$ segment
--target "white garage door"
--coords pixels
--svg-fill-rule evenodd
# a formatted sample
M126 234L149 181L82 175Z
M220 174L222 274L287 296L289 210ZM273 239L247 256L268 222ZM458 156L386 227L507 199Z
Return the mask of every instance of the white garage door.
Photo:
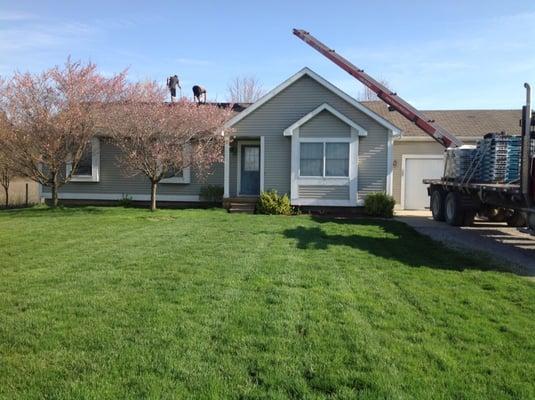
M422 180L440 178L443 174L444 163L442 155L429 155L425 156L406 156L405 160L403 193L404 199L404 208L408 210L421 210L429 207L429 198L427 192L427 187L423 184Z

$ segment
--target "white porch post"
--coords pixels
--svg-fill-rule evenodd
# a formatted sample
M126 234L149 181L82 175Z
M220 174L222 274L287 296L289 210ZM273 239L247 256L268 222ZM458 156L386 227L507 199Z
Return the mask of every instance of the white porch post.
M392 129L388 131L387 154L387 165L386 188L386 194L393 196L393 153L394 141Z
M264 164L265 158L264 160L265 148L265 136L261 136L260 139L260 192L264 192Z
M230 139L227 137L225 137L224 150L224 198L228 198L230 197L229 193L229 189L230 167Z

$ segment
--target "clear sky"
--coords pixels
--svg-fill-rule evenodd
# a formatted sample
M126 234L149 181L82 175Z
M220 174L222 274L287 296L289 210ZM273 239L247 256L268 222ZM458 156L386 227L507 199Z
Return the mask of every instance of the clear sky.
M227 100L227 84L234 76L255 75L269 90L303 67L309 67L351 95L356 96L363 89L358 82L291 34L293 27L306 29L373 76L387 80L395 91L420 109L520 108L524 99L523 82L527 81L535 85L535 0L397 1L314 1L271 0L259 1L115 1L111 0L65 1L0 1L0 74L9 76L15 69L37 71L62 62L70 55L75 59L95 61L104 73L118 72L128 66L132 79L154 79L165 83L165 77L177 73L182 80L185 94L190 95L192 85L201 84L207 88L209 99L223 101Z

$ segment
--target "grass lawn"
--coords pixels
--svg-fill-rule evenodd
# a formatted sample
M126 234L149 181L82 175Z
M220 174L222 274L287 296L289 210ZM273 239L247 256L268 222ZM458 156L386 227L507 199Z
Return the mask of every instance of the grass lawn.
M60 210L38 209L0 212L0 399L98 399L137 398L216 399L352 399L356 398L441 399L535 398L535 283L508 273L488 270L487 261L452 252L398 222L362 220L355 222L316 219L307 216L285 217L228 214L221 210L168 210L151 213L143 209L81 208Z

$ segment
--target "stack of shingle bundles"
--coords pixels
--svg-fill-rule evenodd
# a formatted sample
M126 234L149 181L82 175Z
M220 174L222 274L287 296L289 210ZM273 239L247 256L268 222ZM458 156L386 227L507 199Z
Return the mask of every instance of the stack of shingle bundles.
M468 173L476 151L476 146L465 145L458 148L446 149L445 168L445 176L448 180L459 181L463 179Z
M519 179L521 146L521 136L509 136L502 134L496 134L492 133L485 136L483 140L478 141L477 147L481 154L481 159L478 170L478 178L480 182L491 183L507 183Z
M507 153L507 163L506 178L506 182L513 182L519 180L520 176L521 164L521 160L522 136L508 136Z

